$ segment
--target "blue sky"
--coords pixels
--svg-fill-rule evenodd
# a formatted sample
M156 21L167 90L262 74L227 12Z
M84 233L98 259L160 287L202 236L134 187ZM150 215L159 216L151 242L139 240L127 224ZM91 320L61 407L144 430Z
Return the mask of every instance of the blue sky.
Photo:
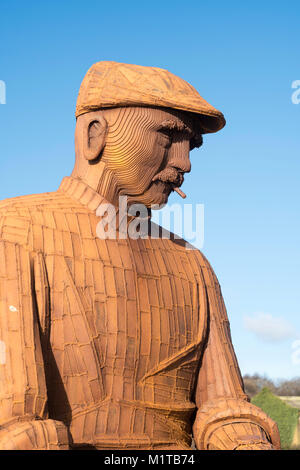
M26 194L56 190L63 176L71 173L74 155L73 136L75 124L74 113L76 98L81 81L88 68L96 61L109 60L166 68L193 84L204 98L224 112L228 124L220 133L205 137L203 148L191 152L192 171L182 188L188 195L186 202L205 205L205 239L203 251L213 265L222 287L231 325L233 340L242 373L260 372L274 378L300 376L300 364L296 341L300 338L299 239L299 195L300 106L292 103L292 81L300 80L299 57L299 2L256 2L216 1L212 2L171 0L146 2L62 1L1 1L0 7L0 79L6 83L6 105L0 104L0 164L1 174L0 199ZM169 201L180 203L178 196L174 195Z

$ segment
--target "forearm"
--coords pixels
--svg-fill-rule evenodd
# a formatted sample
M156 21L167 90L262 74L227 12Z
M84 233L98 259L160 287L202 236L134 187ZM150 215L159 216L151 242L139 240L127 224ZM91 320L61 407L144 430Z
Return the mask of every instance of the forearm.
M208 444L208 450L239 450L248 449L255 450L271 450L275 448L270 442L264 430L259 426L247 421L242 422L229 423L222 425L211 434Z
M0 433L0 450L69 450L69 439L68 430L64 423L49 419L44 420L40 419L32 419L28 418L25 422L26 416L19 420L1 426Z

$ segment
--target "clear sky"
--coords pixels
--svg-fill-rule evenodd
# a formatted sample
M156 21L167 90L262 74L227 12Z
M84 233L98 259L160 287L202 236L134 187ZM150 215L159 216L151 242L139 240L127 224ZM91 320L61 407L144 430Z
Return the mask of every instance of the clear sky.
M205 205L205 237L203 251L213 265L222 287L232 330L232 336L242 373L259 372L273 378L288 378L300 375L300 309L299 242L300 236L299 202L300 104L292 104L292 82L300 79L299 56L300 1L281 2L267 1L221 1L207 2L196 0L130 1L26 1L2 0L0 6L0 79L6 83L6 104L0 104L0 199L26 194L56 190L63 176L71 173L74 155L73 136L75 124L74 111L78 89L85 73L94 62L108 60L166 68L193 84L204 98L226 114L227 125L220 133L205 137L203 148L191 152L192 170L182 188L188 195L186 202ZM169 203L182 202L174 194Z

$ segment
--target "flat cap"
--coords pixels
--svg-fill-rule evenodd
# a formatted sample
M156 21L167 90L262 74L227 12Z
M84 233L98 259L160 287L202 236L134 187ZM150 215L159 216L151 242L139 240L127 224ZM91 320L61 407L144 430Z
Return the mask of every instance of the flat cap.
M88 71L83 80L80 88L76 108L76 118L82 114L99 109L115 107L136 106L148 106L170 108L196 114L200 122L202 133L209 133L216 132L224 127L225 121L223 114L202 98L195 88L184 80L166 70L160 68L120 63L109 61L103 61L94 64Z

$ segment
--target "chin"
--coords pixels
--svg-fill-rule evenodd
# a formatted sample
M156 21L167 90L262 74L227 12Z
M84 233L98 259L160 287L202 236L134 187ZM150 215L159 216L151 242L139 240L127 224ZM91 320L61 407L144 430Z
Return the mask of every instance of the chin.
M131 206L131 204L144 204L147 208L151 208L152 205L165 205L167 202L171 191L169 187L164 183L158 181L153 183L152 183L148 190L146 190L143 194L139 195L132 196L128 195L128 202Z

